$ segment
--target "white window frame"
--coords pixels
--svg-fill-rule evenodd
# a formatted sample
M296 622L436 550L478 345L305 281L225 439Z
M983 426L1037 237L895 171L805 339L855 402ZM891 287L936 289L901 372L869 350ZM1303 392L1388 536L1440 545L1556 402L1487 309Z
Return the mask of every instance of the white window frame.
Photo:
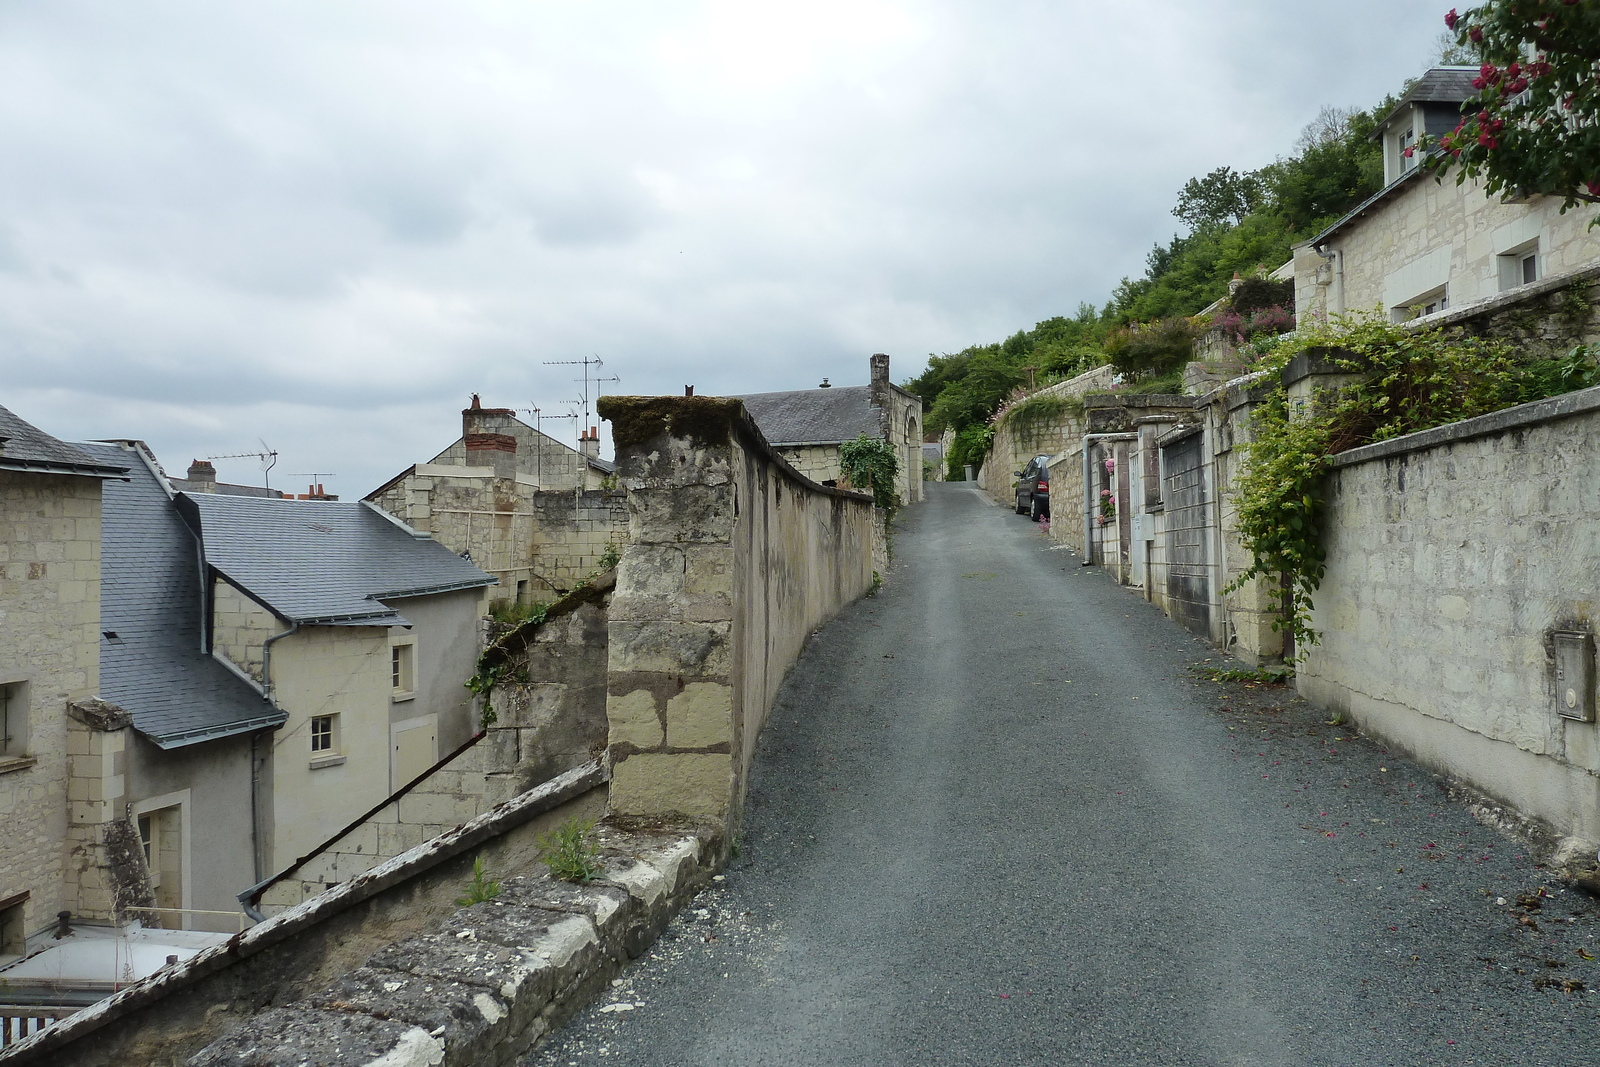
M1533 239L1497 255L1499 289L1503 292L1538 281L1543 275L1541 258L1539 252L1539 240ZM1528 277L1530 264L1533 277Z
M1447 284L1392 307L1390 317L1392 322L1401 323L1428 316L1447 310L1450 306Z
M391 638L390 648L391 654L390 672L391 686L391 697L394 702L407 701L415 698L417 690L417 670L416 639L410 636L402 638Z
M181 910L191 910L193 906L193 874L192 870L190 801L191 793L189 788L132 803L131 812L136 829L141 816L154 814L173 807L178 808L180 831L180 877L182 881ZM152 889L159 885L159 876L157 868L151 867ZM152 853L159 856L159 837L153 837ZM152 828L158 827L158 823L153 818L151 824ZM186 916L181 928L188 929Z

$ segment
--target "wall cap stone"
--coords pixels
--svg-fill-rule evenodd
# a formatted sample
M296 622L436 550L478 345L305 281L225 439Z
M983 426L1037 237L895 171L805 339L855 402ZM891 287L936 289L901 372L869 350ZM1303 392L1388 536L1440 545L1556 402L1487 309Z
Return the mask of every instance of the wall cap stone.
M99 698L89 698L84 700L68 702L67 707L68 714L77 721L97 731L108 732L123 729L133 725L133 718L130 712L115 704Z

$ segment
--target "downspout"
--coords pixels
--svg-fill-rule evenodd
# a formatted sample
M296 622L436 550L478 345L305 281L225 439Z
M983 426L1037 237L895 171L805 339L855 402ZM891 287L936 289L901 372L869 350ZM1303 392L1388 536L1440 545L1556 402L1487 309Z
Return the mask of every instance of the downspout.
M291 621L288 629L272 635L265 639L263 643L263 668L262 687L264 692L276 708L277 706L271 679L271 657L272 645L279 640L295 633L301 624L297 621Z
M1085 529L1085 553L1081 566L1090 566L1093 562L1093 547L1095 500L1090 478L1091 465L1089 457L1090 441L1138 439L1137 433L1119 432L1115 433L1103 432L1082 435L1083 469L1083 486L1085 505L1084 519Z

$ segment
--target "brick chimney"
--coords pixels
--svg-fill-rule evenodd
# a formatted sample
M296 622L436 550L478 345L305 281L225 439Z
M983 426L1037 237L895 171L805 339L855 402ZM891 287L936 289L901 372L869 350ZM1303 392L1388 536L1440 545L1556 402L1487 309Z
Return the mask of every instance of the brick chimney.
M196 459L192 461L187 473L187 479L190 484L188 491L204 493L216 493L217 473L212 463L208 461Z
M470 407L463 410L463 439L467 455L466 462L468 466L493 467L497 477L514 477L516 469L517 438L511 433L515 410L508 408L483 408L478 394L473 393Z
M591 426L587 432L580 435L579 445L582 454L591 459L599 459L599 439L597 426Z

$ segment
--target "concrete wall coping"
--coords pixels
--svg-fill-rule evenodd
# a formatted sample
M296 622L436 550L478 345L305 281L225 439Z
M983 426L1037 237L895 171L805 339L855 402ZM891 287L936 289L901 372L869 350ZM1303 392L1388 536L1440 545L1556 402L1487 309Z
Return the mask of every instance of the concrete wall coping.
M1414 328L1432 328L1458 326L1471 321L1563 289L1582 281L1600 279L1600 264L1550 276L1465 305L1413 320L1404 325Z
M41 1062L49 1053L169 995L183 991L205 977L310 930L334 916L390 888L470 850L609 781L609 769L597 760L562 774L456 828L427 841L355 877L182 962L128 986L108 998L5 1050L7 1063Z
M1418 451L1580 415L1600 409L1600 385L1504 409L1477 417L1348 450L1330 458L1330 468L1340 468Z

